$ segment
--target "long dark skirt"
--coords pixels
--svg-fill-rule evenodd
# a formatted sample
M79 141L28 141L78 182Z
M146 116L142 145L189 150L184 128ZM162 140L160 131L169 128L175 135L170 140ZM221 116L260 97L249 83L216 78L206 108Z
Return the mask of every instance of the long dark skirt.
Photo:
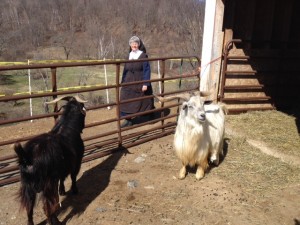
M140 100L132 102L126 103L120 105L120 110L123 114L130 114L139 112L143 112L154 108L154 102L153 98L147 98L149 99ZM140 91L136 89L130 88L132 86L122 87L121 91L120 100L127 100L140 97L149 96L153 94L152 88L151 84L150 87L149 85L147 91L143 92L142 91L142 87L140 84Z

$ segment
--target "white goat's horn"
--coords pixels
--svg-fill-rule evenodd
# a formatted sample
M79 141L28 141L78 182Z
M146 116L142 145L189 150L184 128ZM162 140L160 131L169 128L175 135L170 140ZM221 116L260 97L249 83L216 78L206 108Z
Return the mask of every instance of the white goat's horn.
M167 102L178 98L182 99L186 101L188 101L193 94L195 96L200 95L202 97L206 97L212 94L212 92L206 91L208 92L202 91L195 91L191 93L186 92L182 93L180 93L176 94L162 97L154 94L154 97L158 99L161 102Z
M167 102L178 98L188 101L190 97L191 96L187 93L178 93L180 94L176 94L163 97L155 95L154 96L161 102Z

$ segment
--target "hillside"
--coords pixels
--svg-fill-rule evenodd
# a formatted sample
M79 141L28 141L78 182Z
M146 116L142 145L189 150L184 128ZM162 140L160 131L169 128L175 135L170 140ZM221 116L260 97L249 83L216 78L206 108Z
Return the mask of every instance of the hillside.
M113 58L125 58L128 50L128 39L133 35L139 35L145 43L150 56L183 55L200 55L201 51L203 18L205 2L197 0L153 0L149 1L131 0L60 0L54 1L24 0L2 0L0 4L0 61L11 61L33 59L92 59Z

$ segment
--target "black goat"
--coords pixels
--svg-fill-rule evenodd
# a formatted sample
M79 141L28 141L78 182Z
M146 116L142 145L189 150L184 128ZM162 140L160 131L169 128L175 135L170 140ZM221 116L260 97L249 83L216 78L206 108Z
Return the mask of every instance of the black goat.
M76 184L76 178L81 166L84 150L84 145L81 136L82 131L85 125L85 119L86 111L83 103L84 101L77 97L70 97L68 96L55 99L47 104L57 103L60 99L68 101L62 108L63 112L56 124L50 132L39 135L26 143L23 148L20 143L15 143L14 149L17 154L21 177L21 185L19 195L22 207L26 208L28 220L27 225L33 225L33 210L36 199L36 194L40 192L43 203L43 208L48 221L52 225L61 224L55 213L59 206L59 195L66 195L65 191L64 180L70 173L72 181L71 190L75 195L78 191Z

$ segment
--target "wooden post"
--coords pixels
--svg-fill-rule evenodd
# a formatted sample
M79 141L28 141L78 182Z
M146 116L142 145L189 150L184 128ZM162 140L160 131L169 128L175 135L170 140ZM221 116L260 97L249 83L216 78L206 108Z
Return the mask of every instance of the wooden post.
M209 88L210 72L210 66L209 62L213 59L212 58L213 38L214 34L215 14L216 10L216 0L209 0L211 1L206 1L205 12L204 25L203 42L202 47L201 66L201 70L200 77L201 75L200 90L203 91L209 91L210 86Z
M52 86L52 92L57 92L57 78L56 74L57 68L55 67L53 68L51 68L51 72ZM56 104L55 102L54 108L54 112L57 112L58 108L57 102ZM57 115L55 116L54 117L55 123L58 117ZM53 95L53 99L56 99L57 97L57 95Z
M214 34L213 41L212 56L212 60L217 59L217 58L222 56L223 46L224 32L222 31L223 27L224 13L224 4L222 0L217 0L216 5L216 12L215 19ZM210 89L214 93L210 98L209 100L215 101L217 100L218 92L218 87L220 76L221 70L221 66L222 58L219 59L211 64L210 77L209 85Z

